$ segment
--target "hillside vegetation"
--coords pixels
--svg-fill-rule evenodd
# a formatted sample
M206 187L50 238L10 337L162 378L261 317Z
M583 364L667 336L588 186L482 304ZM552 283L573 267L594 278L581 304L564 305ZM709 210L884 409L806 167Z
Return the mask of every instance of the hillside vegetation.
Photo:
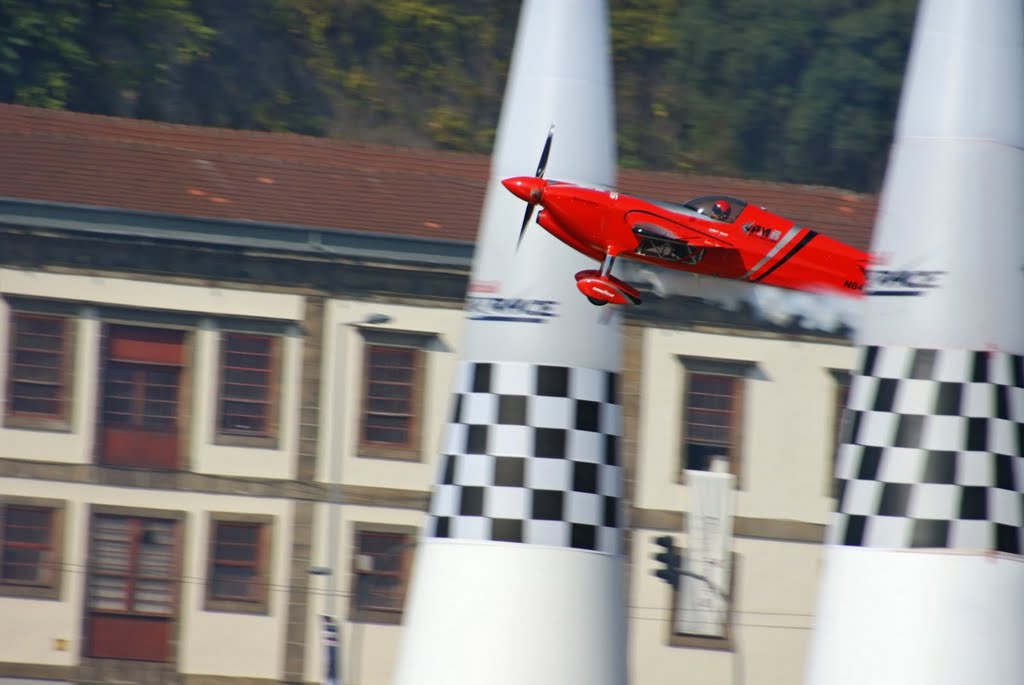
M300 133L477 152L490 151L520 5L513 0L51 0L0 0L0 101L37 106L202 125ZM863 191L877 191L884 170L916 6L915 0L610 0L620 159L622 166L828 185Z

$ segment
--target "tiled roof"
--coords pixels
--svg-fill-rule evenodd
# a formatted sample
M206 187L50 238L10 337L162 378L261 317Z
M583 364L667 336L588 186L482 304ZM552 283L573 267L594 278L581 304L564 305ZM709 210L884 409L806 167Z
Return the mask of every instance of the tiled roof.
M379 232L467 241L475 240L489 163L488 156L413 148L403 148L305 136L185 126L0 104L0 197L111 207L178 215ZM875 197L826 188L622 169L618 185L622 191L653 199L678 200L716 192L744 198L861 248L868 247L876 204Z

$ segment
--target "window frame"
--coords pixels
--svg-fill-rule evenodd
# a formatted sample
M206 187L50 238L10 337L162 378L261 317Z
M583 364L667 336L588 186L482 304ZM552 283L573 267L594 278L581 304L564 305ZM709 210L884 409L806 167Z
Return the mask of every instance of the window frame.
M354 523L353 531L350 566L350 585L349 620L357 622L391 625L401 624L403 620L412 566L417 545L418 528L410 526L368 523ZM369 572L360 569L361 541L363 535L387 535L402 536L405 540L401 547L402 551L400 562L401 567L398 572ZM376 607L364 607L360 605L359 590L360 577L368 574L396 576L400 579L400 609L392 610Z
M732 418L730 427L729 464L729 472L736 477L736 489L743 489L744 485L743 453L744 427L746 419L747 391L746 383L758 366L756 362L750 361L699 357L679 356L683 369L683 379L681 391L681 410L678 440L679 458L678 483L686 484L688 432L688 412L690 408L690 395L693 376L720 376L735 380L734 391L732 395L730 411Z
M4 426L10 428L64 432L70 432L74 400L74 352L76 348L77 319L72 313L37 311L32 309L10 306L8 316L7 354L5 393ZM14 370L14 361L17 337L19 329L17 321L18 317L60 320L62 324L59 381L57 385L59 412L54 414L15 411L12 397L16 380Z
M182 612L183 581L181 576L184 566L185 542L188 538L186 515L184 511L90 504L87 511L86 542L87 563L85 584L82 596L82 656L89 659L107 659L155 662L172 666L177 666L180 641L179 629ZM90 605L91 591L96 569L96 551L93 546L94 524L98 516L114 516L145 520L173 521L173 567L170 579L169 613L165 615L93 609ZM139 656L124 656L98 655L94 653L92 620L97 616L104 620L121 622L122 629L132 621L138 621L149 630L159 623L167 641L160 646L160 652L165 656L161 659Z
M270 449L276 449L279 445L281 414L283 339L279 334L230 328L220 330L218 338L218 352L217 356L218 374L214 435L214 444ZM261 435L253 432L225 430L223 426L225 402L229 400L225 395L225 379L227 367L228 340L229 336L240 336L256 338L265 338L270 342L267 394L266 401L266 432Z
M140 618L168 619L173 616L180 589L174 582L181 570L181 534L179 520L159 515L145 515L103 512L94 512L90 516L89 538L90 552L89 579L86 596L87 610L91 613L106 614ZM168 545L172 559L171 577L167 581L169 586L168 611L164 613L141 611L130 608L134 602L136 586L139 581L156 580L164 580L163 576L147 575L140 572L141 527L148 521L171 523L171 539ZM100 569L93 547L96 521L100 518L121 518L130 522L130 534L128 554L128 570L118 571ZM123 602L127 608L95 608L91 606L92 581L100 576L107 577L124 578L126 584Z
M831 425L831 452L830 467L827 474L826 493L833 498L838 497L839 485L837 474L839 451L849 427L848 423L849 417L846 409L853 378L853 374L850 370L833 368L828 370L833 384L832 390L832 405L834 414Z
M268 615L270 594L269 589L272 576L272 565L274 530L274 517L270 515L247 514L228 512L209 512L207 519L207 557L204 596L204 611ZM213 590L215 571L219 564L216 557L217 531L219 525L239 525L252 526L258 528L257 551L257 558L254 563L255 573L252 582L256 589L256 595L251 599L220 597L215 595Z
M49 567L46 581L42 583L11 582L0 576L0 596L50 600L61 600L64 573L63 564L64 536L66 509L66 502L62 500L8 495L0 495L0 556L8 543L4 537L9 508L26 508L46 510L50 512L48 548L45 552L46 558L40 565Z
M192 362L193 327L143 320L116 318L102 321L96 405L97 436L94 447L96 463L107 466L167 470L187 468L188 435L191 429L190 397ZM159 369L173 369L176 373L177 384L175 390L173 422L175 428L171 431L147 429L134 423L124 425L106 421L109 375L112 368L126 368L132 371L133 404L146 403L145 389L155 387L147 381L146 373ZM156 356L168 355L167 345L177 345L176 359L142 359L143 355L120 355L111 348L123 340L132 340L129 334L118 338L113 329L147 329L164 334L170 339L176 334L181 336L177 342L151 341L154 345L150 353ZM119 453L125 446L112 450L108 437L119 436L122 441L151 441L153 448L146 457L139 459L128 458ZM168 456L173 441L173 457ZM137 379L140 375L143 379L140 385ZM148 416L144 411L140 416Z
M428 375L428 352L432 342L437 339L437 334L416 332L359 328L363 338L361 362L360 397L358 424L357 450L360 457L417 461L423 459L423 434L426 391L425 387ZM365 436L368 417L375 412L368 412L368 404L370 385L370 356L374 348L387 348L408 350L412 357L413 379L410 385L410 407L409 442L403 445L367 440Z

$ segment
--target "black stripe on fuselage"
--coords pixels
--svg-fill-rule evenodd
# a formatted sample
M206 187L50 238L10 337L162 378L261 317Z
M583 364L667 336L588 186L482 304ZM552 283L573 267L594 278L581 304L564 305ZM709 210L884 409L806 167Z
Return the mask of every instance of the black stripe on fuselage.
M761 281L782 265L808 244L812 239L818 235L817 231L808 230L807 234L790 250L786 254L780 258L768 269L759 276L750 280L753 282Z

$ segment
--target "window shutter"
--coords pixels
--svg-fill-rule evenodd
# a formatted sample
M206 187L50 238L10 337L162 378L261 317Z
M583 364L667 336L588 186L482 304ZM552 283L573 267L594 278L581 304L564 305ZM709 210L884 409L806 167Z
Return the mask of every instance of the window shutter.
M108 355L111 360L155 364L180 365L184 363L183 347L184 331L180 330L111 324L108 328Z

